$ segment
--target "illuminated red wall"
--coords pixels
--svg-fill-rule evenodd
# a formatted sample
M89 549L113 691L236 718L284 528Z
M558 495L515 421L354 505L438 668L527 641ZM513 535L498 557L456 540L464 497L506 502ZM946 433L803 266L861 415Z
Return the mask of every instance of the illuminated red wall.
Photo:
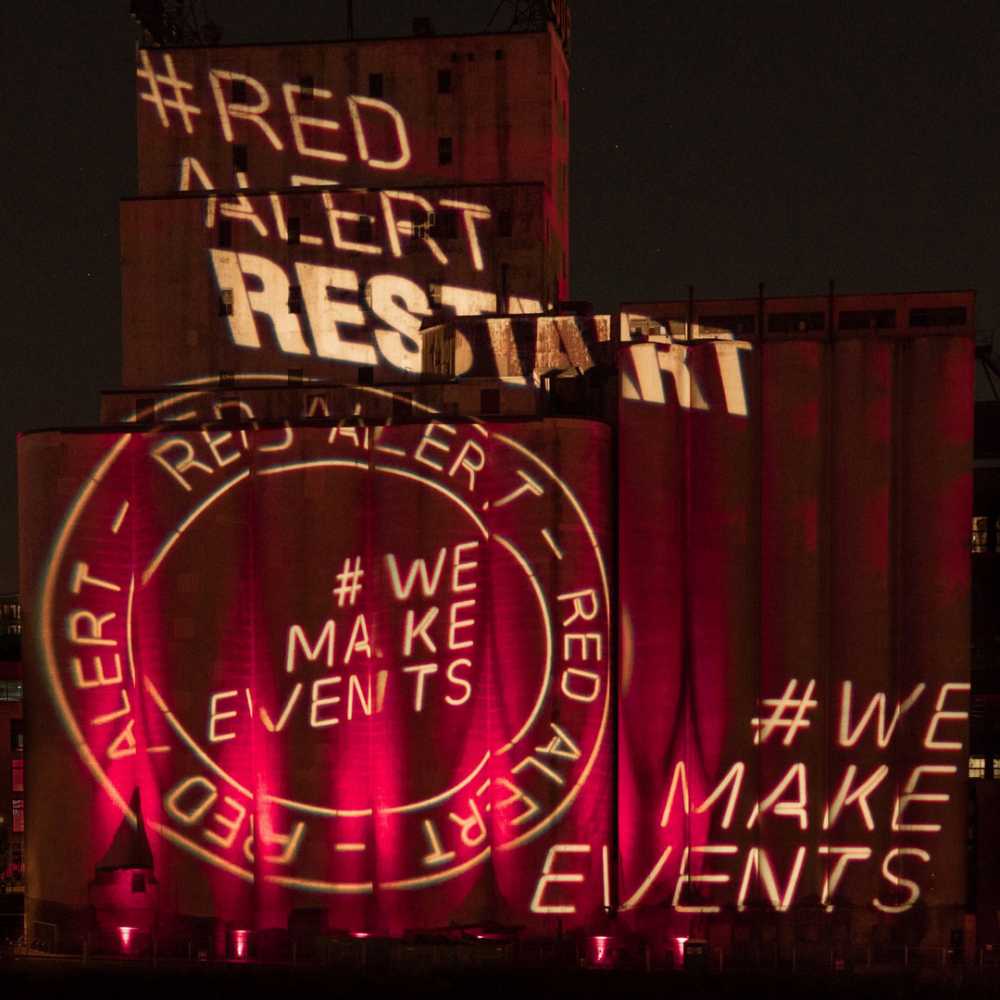
M603 903L611 818L608 534L609 428L582 420L504 425L418 423L395 427L237 429L216 423L209 429L135 433L34 434L21 438L25 591L36 595L28 714L32 747L30 893L33 899L82 906L95 872L138 792L165 911L217 917L251 927L285 927L293 907L327 907L331 927L387 932L489 918L530 923L541 931L592 919Z
M862 925L892 917L917 941L960 913L964 898L965 764L967 731L968 517L971 483L971 295L933 303L888 296L836 304L832 337L826 300L696 304L695 316L728 311L727 328L686 324L687 303L633 306L624 328L643 332L623 348L619 499L621 635L620 770L621 901L631 921L698 936L720 921L759 935L761 915L798 907L800 921L837 913ZM957 330L920 324L919 308L964 308ZM866 310L884 314L859 330L843 314Z
M630 310L620 356L619 432L592 419L440 424L419 400L408 400L415 423L375 427L395 414L383 388L345 387L330 426L220 422L214 390L180 389L154 429L27 434L19 442L29 736L29 892L33 899L83 906L90 881L139 789L164 909L266 927L285 926L292 908L325 907L332 927L392 932L460 920L504 919L550 934L557 925L594 927L606 902L619 905L622 923L654 937L756 932L771 921L848 921L863 936L875 927L911 942L946 942L964 901L972 337L971 296L872 297L861 310L819 300L729 304L737 331L684 320L685 303ZM620 640L616 672L609 661L612 635Z

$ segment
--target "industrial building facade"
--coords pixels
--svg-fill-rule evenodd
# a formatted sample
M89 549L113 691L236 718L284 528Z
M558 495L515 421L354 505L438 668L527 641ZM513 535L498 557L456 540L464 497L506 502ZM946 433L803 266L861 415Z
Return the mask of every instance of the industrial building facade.
M844 942L948 943L965 922L965 804L973 296L968 292L628 304L611 317L558 307L568 295L568 62L555 26L539 32L273 47L139 50L140 197L122 206L123 387L104 396L101 429L29 433L20 438L22 590L27 607L29 908L32 918L136 947L186 938L210 923L220 952L245 949L248 935L320 933L392 936L453 926L519 927L529 937L617 927L658 947L693 936L729 950L796 941L833 926Z

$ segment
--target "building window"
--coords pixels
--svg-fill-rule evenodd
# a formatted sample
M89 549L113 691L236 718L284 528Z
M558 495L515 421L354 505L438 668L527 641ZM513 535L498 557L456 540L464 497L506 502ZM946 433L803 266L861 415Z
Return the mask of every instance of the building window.
M910 327L938 327L961 326L966 324L967 320L966 310L962 307L946 307L942 308L915 308L910 311Z
M357 222L357 241L363 243L372 243L374 232L374 217L367 214L362 214L360 219Z
M448 165L452 163L453 153L452 141L451 137L440 137L438 141L438 161L439 165Z
M447 210L440 213L436 213L436 222L434 228L434 234L437 238L447 240L453 240L458 238L457 217L456 213Z
M480 411L482 415L496 415L500 414L500 390L496 388L485 388L481 390L480 399Z
M985 516L973 516L972 523L971 550L973 554L981 554L988 551L988 540L989 518Z
M17 833L24 833L24 799L12 799L12 813L13 819L12 832Z
M767 328L768 332L785 333L794 333L825 329L825 315L819 311L809 313L772 313L767 316Z
M392 418L394 422L407 420L412 416L412 394L404 393L397 393L393 395L392 404Z
M437 92L440 94L450 94L452 91L452 74L450 69L439 69L437 75Z
M23 689L22 682L18 680L0 680L0 701L21 701L23 696Z
M968 761L968 777L971 779L980 779L985 777L986 761L985 757L970 757Z
M994 757L992 759L992 776L994 780L1000 780L1000 758Z
M24 789L24 762L23 758L16 758L12 760L12 781L11 790L15 793L23 793Z
M383 96L383 73L369 73L368 86L369 96L379 98Z

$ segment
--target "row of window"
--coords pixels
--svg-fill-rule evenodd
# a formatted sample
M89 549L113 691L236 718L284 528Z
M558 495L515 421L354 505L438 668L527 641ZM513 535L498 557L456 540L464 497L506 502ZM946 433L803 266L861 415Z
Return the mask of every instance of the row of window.
M442 94L451 94L454 89L455 79L450 67L437 70L437 93ZM368 95L377 98L383 98L385 94L385 75L379 72L370 72L368 76ZM237 104L248 104L249 94L246 80L236 77L231 82L231 100ZM304 74L298 79L299 95L301 100L312 100L316 88L315 79L312 75ZM494 54L494 61L502 61L506 58L504 49L495 49ZM462 54L453 51L450 58L452 63L462 62ZM473 62L476 58L476 53L465 53L465 62Z
M247 145L242 143L233 143L232 148L233 171L245 173L249 172L249 157ZM449 137L438 137L438 165L446 166L453 163L453 139Z
M994 757L988 760L991 765L991 774L987 774L987 767L988 759L984 757L970 756L968 762L968 777L971 779L984 779L991 776L994 780L1000 780L1000 758Z
M23 701L23 683L19 680L0 680L0 701Z
M900 317L895 309L873 309L869 310L841 310L836 317L836 325L838 330L893 330L899 328ZM769 313L766 318L766 330L771 333L791 333L825 330L827 325L827 314L823 311L783 312ZM909 311L909 328L963 326L967 321L966 310L962 307L916 308ZM752 314L736 315L699 315L696 320L700 326L722 329L737 335L756 333L758 319Z
M457 212L433 212L426 216L415 217L410 220L417 225L428 225L428 234L439 240L456 240L460 238ZM371 243L374 237L375 216L363 215L356 223L355 240L361 243ZM510 210L501 210L496 213L496 235L501 238L511 238L513 234L513 217ZM232 221L221 217L217 227L217 239L219 248L230 248L232 244ZM290 216L287 220L287 243L298 246L301 242L302 225L300 216ZM416 242L412 241L407 245L416 250Z

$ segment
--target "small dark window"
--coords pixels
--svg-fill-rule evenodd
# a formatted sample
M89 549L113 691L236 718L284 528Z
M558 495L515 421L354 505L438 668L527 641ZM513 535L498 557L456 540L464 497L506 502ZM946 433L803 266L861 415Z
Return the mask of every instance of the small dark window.
M357 384L370 386L374 384L374 367L359 367L357 375Z
M482 415L498 415L500 412L500 390L497 388L483 388L480 394L480 411Z
M295 216L288 219L288 244L300 244L301 240L301 222L299 217Z
M369 73L368 84L369 96L380 98L383 96L383 74L379 73Z
M755 317L751 314L742 315L698 315L698 323L702 328L721 329L736 335L751 334L755 333L756 323Z
M299 84L302 100L311 100L314 95L314 79L312 75L304 75L299 78Z
M226 425L230 425L239 424L242 419L242 410L238 398L226 395L219 397L215 408L216 418ZM233 387L234 381L230 373L229 388Z
M233 291L230 289L223 289L220 291L219 306L219 316L233 316Z
M841 330L884 329L894 329L896 325L896 312L892 309L885 310L847 310L840 312L838 319L838 325Z
M448 94L452 92L452 74L450 69L440 69L437 75L437 92L440 94Z
M815 330L823 330L825 326L825 317L822 312L804 313L773 313L767 316L767 328L769 332L788 333L804 332Z
M133 873L131 880L131 892L134 894L140 894L145 892L146 888L145 876L141 873Z
M448 165L452 163L453 157L453 149L451 137L440 137L438 141L438 161L439 165Z
M496 49L495 52L495 61L503 61L505 57L505 53L503 49Z
M966 324L966 310L962 307L946 307L942 308L918 308L910 310L910 327L936 327L959 326Z
M234 144L233 149L233 162L234 170L239 171L246 171L248 162L247 146L244 144Z
M412 414L412 395L408 393L395 393L392 399L392 415L393 421L400 421L409 419Z
M289 285L288 304L288 311L291 313L301 313L303 303L301 286L296 284Z
M498 212L497 217L497 232L499 237L508 238L512 236L512 213L506 209Z
M434 229L434 235L440 239L451 240L457 239L458 235L457 226L457 216L455 212L448 210L436 213L436 223Z
M246 80L239 78L231 80L231 87L232 101L237 104L246 104L248 99Z
M230 220L220 218L218 225L218 242L220 248L229 248L232 244L232 228Z

